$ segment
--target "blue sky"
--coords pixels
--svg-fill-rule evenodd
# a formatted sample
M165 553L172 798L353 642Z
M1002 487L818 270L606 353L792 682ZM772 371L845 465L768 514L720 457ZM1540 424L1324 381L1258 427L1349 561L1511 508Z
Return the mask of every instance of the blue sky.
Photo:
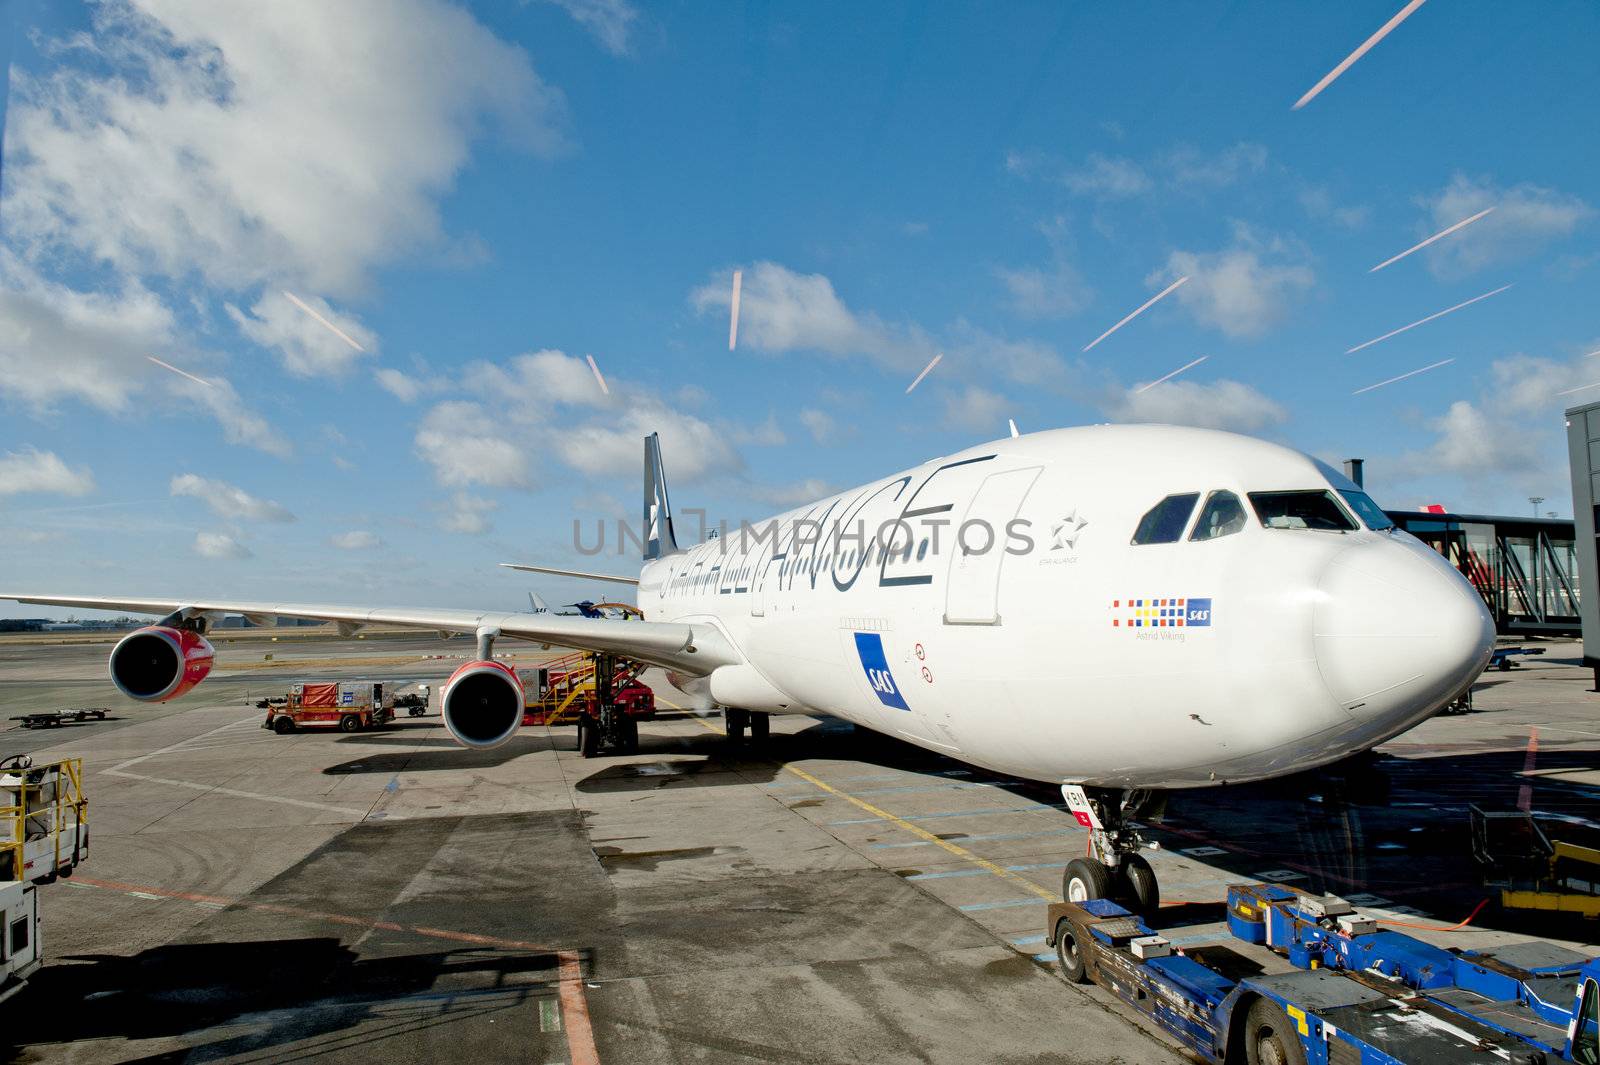
M572 550L572 521L638 511L638 436L660 428L676 504L750 518L1004 433L1007 416L1027 429L1101 421L1176 420L1248 431L1333 459L1363 455L1379 502L1522 513L1533 494L1570 513L1561 410L1600 393L1557 394L1600 380L1597 221L1600 9L1589 3L1427 3L1301 111L1292 103L1394 13L1399 4L638 5L622 0L455 6L423 0L325 5L0 2L11 62L0 195L0 520L5 583L61 592L212 595L453 605L517 605L529 583L492 565L518 559L630 571L633 558L583 559ZM1508 291L1362 351L1345 349L1504 284ZM1186 285L1086 354L1082 347L1150 296L1186 274ZM1483 220L1375 274L1374 264L1488 206ZM727 295L732 270L744 271L740 346L727 351ZM289 291L361 345L359 352L290 303ZM1353 390L1446 359L1449 365L1359 396ZM535 586L554 600L604 590L551 580ZM1132 390L1203 355L1208 359L1171 383ZM943 361L909 397L903 389L935 352ZM592 354L613 388L601 397L583 356ZM147 354L203 378L200 385L147 361Z

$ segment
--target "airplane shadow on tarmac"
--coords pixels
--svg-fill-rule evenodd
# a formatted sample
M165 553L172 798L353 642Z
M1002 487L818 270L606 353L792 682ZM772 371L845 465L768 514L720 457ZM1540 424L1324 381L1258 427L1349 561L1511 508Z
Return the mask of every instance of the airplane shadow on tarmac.
M522 733L500 747L487 750L465 748L451 741L439 749L420 751L374 753L368 756L355 758L323 769L323 775L342 775L405 772L409 773L498 767L522 755L554 749L551 737ZM338 742L380 744L384 742L380 738L356 734ZM426 744L432 747L432 741L396 740L386 742L411 748Z
M4 1045L8 1060L23 1060L41 1045L100 1038L177 1039L226 1024L233 1034L240 1018L264 1014L244 1032L190 1045L186 1050L130 1060L151 1062L180 1060L193 1053L211 1059L264 1051L292 1042L297 1060L414 1033L444 1021L439 1015L447 1007L451 1025L475 1014L484 1018L554 994L559 962L556 953L491 951L479 948L363 959L334 937L165 945L130 955L63 956L41 970L10 1005ZM310 1042L360 1026L362 1030L339 1036L335 1047ZM441 988L449 989L448 1005L433 1001Z

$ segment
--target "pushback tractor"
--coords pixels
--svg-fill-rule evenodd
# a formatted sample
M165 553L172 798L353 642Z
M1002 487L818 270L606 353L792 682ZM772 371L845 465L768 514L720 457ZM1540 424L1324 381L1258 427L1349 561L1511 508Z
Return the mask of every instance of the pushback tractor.
M1460 1065L1477 1061L1532 1065L1600 1065L1600 961L1550 943L1529 942L1473 951L1448 950L1393 931L1334 897L1314 896L1271 885L1240 885L1229 888L1227 933L1218 942L1179 950L1126 909L1108 899L1055 903L1049 907L1046 936L1067 979L1094 983L1117 995L1205 1060L1216 1065ZM1247 944L1267 947L1264 965Z

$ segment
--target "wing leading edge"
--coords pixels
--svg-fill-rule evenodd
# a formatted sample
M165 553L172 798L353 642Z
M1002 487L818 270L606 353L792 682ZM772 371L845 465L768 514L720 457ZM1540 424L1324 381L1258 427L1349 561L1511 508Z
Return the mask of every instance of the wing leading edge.
M241 614L258 623L276 616L334 622L346 635L372 624L473 635L483 629L498 630L500 636L585 650L614 653L694 675L706 675L719 666L737 664L743 660L713 626L695 623L670 623L523 613L480 612L427 608L363 608L332 605L231 601L56 596L3 593L0 598L28 604L72 607L169 616Z

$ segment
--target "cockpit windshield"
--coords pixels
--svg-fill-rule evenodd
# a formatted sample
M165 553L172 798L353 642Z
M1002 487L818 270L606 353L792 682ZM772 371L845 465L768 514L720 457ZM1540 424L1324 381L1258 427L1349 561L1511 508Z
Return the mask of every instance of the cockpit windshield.
M1300 491L1258 492L1248 493L1249 499L1263 526L1270 529L1302 529L1346 532L1355 531L1358 527L1328 489Z
M1370 530L1379 531L1394 528L1394 524L1374 501L1365 492L1340 490L1340 494Z

